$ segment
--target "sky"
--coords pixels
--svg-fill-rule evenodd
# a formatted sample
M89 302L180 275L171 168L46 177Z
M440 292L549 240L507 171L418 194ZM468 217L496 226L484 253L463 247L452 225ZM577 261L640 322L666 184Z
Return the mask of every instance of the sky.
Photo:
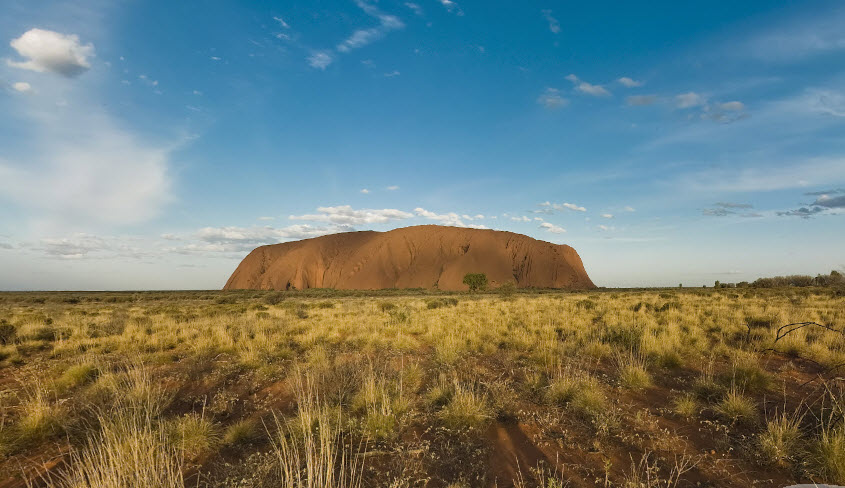
M256 246L354 230L386 230L413 225L436 224L507 230L575 248L598 286L695 286L784 274L818 274L845 267L845 3L838 1L495 2L476 0L338 0L234 2L84 0L56 1L4 0L0 10L0 290L220 289L240 260Z

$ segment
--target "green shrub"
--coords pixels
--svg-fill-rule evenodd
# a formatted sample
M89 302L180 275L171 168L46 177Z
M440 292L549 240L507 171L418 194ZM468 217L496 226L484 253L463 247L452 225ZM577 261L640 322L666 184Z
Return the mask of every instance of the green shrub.
M463 283L469 287L469 291L473 292L485 290L488 285L488 280L486 274L482 273L467 273L463 279Z

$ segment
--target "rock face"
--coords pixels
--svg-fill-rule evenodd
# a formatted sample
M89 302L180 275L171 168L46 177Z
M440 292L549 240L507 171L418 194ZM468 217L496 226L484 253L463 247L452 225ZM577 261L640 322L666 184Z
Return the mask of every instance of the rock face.
M421 288L455 291L468 289L462 282L466 273L485 273L492 288L510 282L519 287L582 289L596 288L587 274L580 258L572 247L541 241L517 233L430 225L398 228L387 232L363 231L336 234L298 241L258 247L244 258L225 285L224 290L245 289L271 289L276 290L316 288L353 289Z

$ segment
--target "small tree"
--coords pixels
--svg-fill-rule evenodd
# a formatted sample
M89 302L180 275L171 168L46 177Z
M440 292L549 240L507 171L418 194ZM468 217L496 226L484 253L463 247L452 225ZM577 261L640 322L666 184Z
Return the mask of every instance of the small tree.
M463 280L463 284L466 284L471 292L474 292L486 289L488 282L486 274L482 273L469 273L464 276Z

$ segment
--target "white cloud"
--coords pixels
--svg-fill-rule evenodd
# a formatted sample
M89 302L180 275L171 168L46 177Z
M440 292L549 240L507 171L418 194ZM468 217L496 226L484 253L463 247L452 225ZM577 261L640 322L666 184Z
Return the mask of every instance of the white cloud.
M675 97L676 102L675 105L676 107L681 109L699 106L703 105L706 101L704 97L694 92L689 92L680 94Z
M632 78L626 77L620 77L617 81L621 84L625 86L630 88L642 86L643 83L641 81L633 80Z
M400 75L401 73L398 71L395 70L391 72L384 73L383 77L395 77Z
M358 0L356 3L365 13L379 20L379 25L375 27L364 29L359 29L353 32L351 36L339 44L336 48L339 52L347 52L351 50L363 47L379 39L392 30L396 30L404 28L404 24L398 17L384 13L374 6L369 4L362 0Z
M394 220L399 220L413 217L413 214L395 209L354 209L348 205L328 207L317 207L318 214L309 214L298 216L292 215L288 218L295 220L319 221L345 225L356 225L378 223L384 223Z
M69 77L77 76L90 68L89 58L94 56L94 47L91 43L81 44L78 35L68 35L43 29L33 28L28 31L18 38L12 40L10 44L25 61L6 61L10 66L40 72L50 72Z
M566 229L556 225L546 222L540 224L539 228L544 229L551 233L558 234L565 233Z
M360 193L365 194L369 194L370 192L370 190L365 188L360 190Z
M334 59L331 54L325 51L320 51L314 53L306 59L308 63L311 67L318 69L323 70L327 67L332 63Z
M560 24L558 20L552 16L552 10L548 9L544 9L542 12L543 16L547 21L549 25L550 32L557 34L561 31Z
M614 230L616 229L612 226L603 225L599 225L597 226L599 230L605 232Z
M539 206L544 208L547 212L554 211L570 210L574 211L585 212L587 208L571 203L554 203L548 201L541 203L540 202Z
M607 213L603 214L601 214L601 217L608 219L612 219L615 217L611 214Z
M443 225L449 225L461 227L466 227L460 216L456 213L452 212L444 214L438 214L419 207L414 209L414 212L419 216L427 219L436 221Z
M630 206L626 206L625 208L624 206L624 210L628 212L635 212L635 210L634 208Z
M270 221L275 220L275 217L269 216L262 216L258 217L258 220L265 221Z
M586 82L582 82L577 85L576 89L581 92L594 96L609 96L612 94L607 90L599 85L594 85Z
M562 97L559 90L554 88L546 88L543 94L538 97L537 102L548 109L558 109L564 107L568 104L568 100Z
M510 217L510 220L516 222L530 222L533 220L532 219L526 216L516 217L518 216L516 216Z
M386 187L386 190L391 191L396 191L400 189L401 188L397 185L393 185Z
M600 85L594 85L579 79L575 74L570 74L565 78L570 81L575 85L575 89L580 92L586 94L593 96L610 96L611 94L609 91Z
M17 82L12 85L13 89L19 92L24 93L31 92L32 88L30 84L26 82Z

